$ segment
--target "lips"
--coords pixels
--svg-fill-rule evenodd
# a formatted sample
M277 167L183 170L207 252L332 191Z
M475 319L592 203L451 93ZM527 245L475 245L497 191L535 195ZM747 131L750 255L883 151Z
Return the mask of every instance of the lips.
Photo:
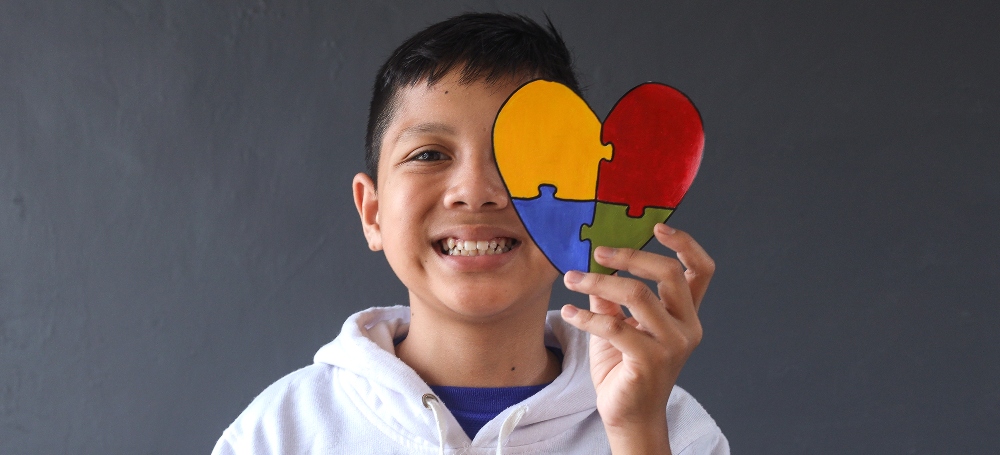
M502 254L510 251L519 243L516 239L507 237L495 237L487 239L465 239L454 237L448 237L439 242L441 253L450 256L477 256Z

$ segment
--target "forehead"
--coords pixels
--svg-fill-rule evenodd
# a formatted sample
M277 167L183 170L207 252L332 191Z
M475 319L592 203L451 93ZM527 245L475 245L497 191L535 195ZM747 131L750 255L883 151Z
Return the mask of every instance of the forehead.
M430 114L446 116L461 108L467 108L472 112L483 112L494 116L502 103L521 85L528 80L520 78L507 78L496 81L481 79L465 81L457 71L452 71L442 78L432 83L425 79L399 89L394 98L395 114L388 124L390 128L401 120L401 114L417 111L425 115Z
M425 79L399 89L394 97L392 112L382 142L380 162L407 140L415 139L421 136L442 135L454 136L491 131L493 122L502 104L528 78L509 78L494 82L480 79L469 82L463 81L458 71L452 71L433 84Z

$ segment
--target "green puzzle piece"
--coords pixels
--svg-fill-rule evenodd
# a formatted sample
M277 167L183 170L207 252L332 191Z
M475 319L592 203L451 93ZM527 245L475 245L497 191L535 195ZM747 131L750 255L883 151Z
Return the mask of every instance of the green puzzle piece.
M642 247L651 239L653 226L657 223L665 222L672 215L673 209L654 207L646 207L641 217L637 218L631 217L626 214L628 206L624 204L616 204L597 201L593 225L581 225L580 235L582 240L591 239L590 264L590 272L610 274L615 271L597 264L593 257L594 248L598 246L608 246L618 248L624 247L638 249Z

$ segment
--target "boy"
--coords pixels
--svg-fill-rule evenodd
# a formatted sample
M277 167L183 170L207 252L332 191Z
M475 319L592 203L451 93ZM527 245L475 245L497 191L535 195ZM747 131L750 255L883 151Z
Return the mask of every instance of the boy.
M560 82L579 92L568 50L550 23L547 29L523 17L489 14L465 14L429 27L400 46L380 70L373 93L366 144L367 173L358 174L353 181L354 198L370 249L382 252L409 292L409 307L373 308L349 317L338 337L316 354L314 364L288 375L265 390L225 432L214 449L216 454L251 453L728 453L728 444L717 425L692 397L674 384L683 364L702 337L696 311L715 267L709 257L688 235L660 224L653 230L656 239L676 252L680 261L640 250L597 248L595 258L600 264L658 282L656 293L636 279L570 271L563 278L569 289L590 295L590 311L568 305L547 315L551 286L559 274L528 236L512 206L492 156L492 124L504 100L523 83L536 77ZM626 318L620 306L625 305L634 317Z

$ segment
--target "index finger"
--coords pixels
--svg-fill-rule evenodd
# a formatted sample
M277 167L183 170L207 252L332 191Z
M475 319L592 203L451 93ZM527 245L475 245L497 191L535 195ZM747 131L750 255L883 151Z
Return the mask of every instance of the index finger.
M687 233L670 227L661 223L654 226L654 234L659 242L677 253L677 258L686 268L684 274L690 288L696 310L699 308L715 270L715 262L699 244Z
M639 278L655 281L659 300L666 310L674 316L683 320L689 320L697 317L697 310L688 281L686 280L684 266L679 260L655 253L627 248L612 248L601 246L595 249L595 258L602 266L626 271ZM639 281L627 281L629 288L648 291L647 287Z

